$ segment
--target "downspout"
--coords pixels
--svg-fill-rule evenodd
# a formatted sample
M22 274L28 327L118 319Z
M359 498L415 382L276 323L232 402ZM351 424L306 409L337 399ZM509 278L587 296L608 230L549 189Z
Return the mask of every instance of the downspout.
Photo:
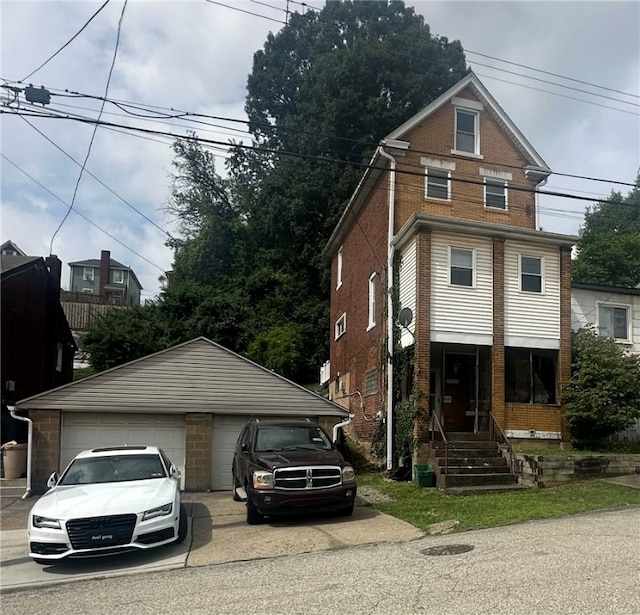
M335 425L334 424L333 431L333 442L336 443L338 438L338 432L341 428L346 426L350 424L351 420L353 419L355 415L350 413L349 412L348 418L347 418L342 422Z
M535 211L535 229L540 231L539 220L539 193L536 191L546 185L548 181L548 177L545 178L537 184L535 188L536 192L534 193Z
M393 470L393 355L394 351L393 342L393 302L392 297L393 275L393 267L395 248L392 243L394 237L396 168L396 160L380 146L378 150L382 156L390 160L390 180L388 214L388 251L387 274L388 291L387 295L387 414L386 418L387 454L387 470Z
M31 485L32 461L32 450L33 428L32 420L28 418L20 416L16 414L15 406L9 408L10 414L14 419L28 423L27 461L26 490L22 497L23 500L31 496Z

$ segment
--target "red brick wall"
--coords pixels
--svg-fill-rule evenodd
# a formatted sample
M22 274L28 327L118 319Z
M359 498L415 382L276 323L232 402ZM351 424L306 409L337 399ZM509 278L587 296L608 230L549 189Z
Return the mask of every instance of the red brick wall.
M60 471L61 420L61 412L57 410L29 410L29 417L33 423L32 480L32 490L36 493L45 493L47 480L52 473Z
M492 371L491 388L491 409L496 419L503 429L505 428L506 415L505 406L505 371L504 325L505 285L504 260L505 243L503 239L493 238L493 344L491 352L491 367Z
M507 403L507 417L506 424L502 423L503 430L527 430L561 432L563 422L563 411L561 407L538 404L529 404Z
M561 340L558 367L559 392L561 394L563 383L570 378L571 374L571 252L570 248L560 248L560 322ZM564 409L563 407L562 418L562 423L561 427L563 439L570 439L570 433L568 425L564 417Z
M422 416L426 417L429 409L430 376L431 364L431 309L431 231L421 232L417 237L416 266L418 273L416 283L415 345L415 357L414 376L419 395L418 403ZM423 441L428 439L428 424L426 420L417 420L413 436Z
M372 419L378 411L385 408L386 324L387 281L386 276L388 216L388 189L389 173L382 175L376 183L358 216L358 222L352 225L343 241L343 259L342 286L336 290L337 274L337 248L332 257L330 329L330 348L331 380L334 386L338 378L345 381L345 395L359 391L364 395L364 374L373 369L378 369L378 393L363 398L364 412L360 405L360 399L358 395L348 398L350 411L355 414L352 425L357 437L371 439L376 424ZM369 278L374 271L377 275L376 325L368 331L368 308ZM346 333L335 341L334 329L336 320L346 312ZM340 402L340 392L336 391L334 400Z
M212 447L212 429L213 415L202 413L187 413L185 425L185 491L205 491L211 489Z

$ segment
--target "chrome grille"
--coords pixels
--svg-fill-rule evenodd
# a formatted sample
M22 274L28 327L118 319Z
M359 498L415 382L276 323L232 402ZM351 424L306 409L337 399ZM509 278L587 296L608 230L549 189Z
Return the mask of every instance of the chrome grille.
M294 467L278 469L274 470L274 485L276 489L297 490L319 489L337 486L341 485L341 468L338 466L302 466L298 467Z
M130 543L136 523L136 514L124 514L98 517L74 519L67 521L66 527L73 549L91 549L123 545Z

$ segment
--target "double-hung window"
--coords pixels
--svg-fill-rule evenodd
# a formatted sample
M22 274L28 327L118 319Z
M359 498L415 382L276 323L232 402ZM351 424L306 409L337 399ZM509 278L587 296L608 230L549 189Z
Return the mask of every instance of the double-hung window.
M507 187L506 182L491 180L486 179L485 182L485 207L495 208L507 210Z
M94 281L94 268L90 267L84 267L83 274L83 281Z
M450 247L449 252L449 256L450 284L456 286L465 286L472 287L474 284L474 251L470 249Z
M600 335L608 337L621 341L629 341L629 321L628 316L629 308L625 306L618 306L612 305L598 304L598 330Z
M370 277L368 287L369 292L368 301L368 325L367 330L373 328L376 324L376 296L377 278L374 272Z
M113 282L119 284L125 283L124 282L124 271L120 270L114 270L113 273Z
M521 291L536 293L542 293L544 288L543 279L543 259L539 257L520 255L520 273Z
M468 110L456 109L455 120L455 151L474 154L479 154L478 113Z
M444 200L450 200L450 173L445 170L427 168L426 173L426 179L425 194L426 198L430 198Z
M338 319L335 324L335 338L336 340L346 333L346 313L343 313Z

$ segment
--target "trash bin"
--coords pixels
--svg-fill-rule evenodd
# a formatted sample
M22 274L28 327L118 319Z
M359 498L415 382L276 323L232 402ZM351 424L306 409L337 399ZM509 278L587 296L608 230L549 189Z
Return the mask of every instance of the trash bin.
M416 484L421 487L435 487L436 481L435 473L432 467L428 464L418 464L413 466L413 477Z
M21 444L13 443L5 443L2 447L4 479L16 479L20 478L26 473L27 463L27 453L28 445L25 443Z

